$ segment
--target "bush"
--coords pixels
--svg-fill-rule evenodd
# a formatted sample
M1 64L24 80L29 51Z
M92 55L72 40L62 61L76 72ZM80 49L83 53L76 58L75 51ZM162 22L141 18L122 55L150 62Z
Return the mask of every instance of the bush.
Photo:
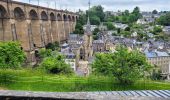
M138 80L144 76L144 72L148 73L151 67L148 63L147 64L146 58L143 54L136 50L130 51L126 48L122 46L118 46L116 49L116 52L112 53L100 53L96 54L94 62L92 64L93 71L98 74L108 75L117 79L119 83L124 84L131 84Z
M41 50L40 48L39 55L41 59L52 56L52 51L53 50L49 49L42 48Z
M52 51L60 49L59 48L59 43L57 41L53 43L49 43L46 45L46 49L51 49Z
M19 43L17 42L0 42L0 68L11 68L15 69L21 66L21 65L24 61L26 57L24 53L24 51L22 51Z
M71 74L72 73L72 69L71 68L68 64L65 63L64 58L63 56L58 54L58 55L53 56L45 58L42 62L41 64L41 68L48 72L48 73L57 74Z

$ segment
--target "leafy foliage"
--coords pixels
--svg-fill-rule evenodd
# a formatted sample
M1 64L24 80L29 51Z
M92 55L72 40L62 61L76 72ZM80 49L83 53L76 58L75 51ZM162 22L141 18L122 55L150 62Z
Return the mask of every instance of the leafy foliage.
M158 26L155 26L153 30L154 35L155 34L159 34L158 33L162 32L162 28Z
M153 10L152 13L153 14L158 14L158 11L157 10Z
M77 34L84 34L83 26L84 25L79 22L80 19L79 19L76 24L74 33Z
M115 53L108 53L106 54L102 53L96 54L96 58L92 65L92 67L95 73L98 73L106 75L113 75L120 83L124 83L129 84L133 83L140 78L144 76L145 71L147 72L149 70L150 66L146 61L146 57L138 51L135 50L130 52L128 49L122 46L118 46Z
M123 11L121 15L117 16L108 16L106 19L107 22L114 22L112 21L116 22L120 22L125 24L129 24L135 22L140 18L143 16L140 14L140 8L139 7L135 7L132 13L131 13L127 10L124 11L124 13Z
M107 22L105 23L104 23L107 27L108 30L112 30L115 29L114 24L113 26L112 22Z
M53 50L49 49L42 48L41 50L40 48L39 54L41 59L45 59L44 58L52 56L52 51Z
M166 14L161 16L157 21L157 23L161 25L168 26L170 25L170 13L166 13Z
M65 63L64 56L57 53L53 53L52 56L44 58L44 59L41 64L41 67L47 71L47 72L55 74L68 74L72 73L72 71L71 67L67 64Z
M49 43L46 45L46 49L51 49L52 51L60 49L59 48L59 43L57 41L53 43Z
M96 40L98 39L97 33L99 32L99 28L95 28L93 32L93 39Z
M26 57L24 53L25 52L21 50L21 47L19 43L17 42L0 42L0 68L10 68L15 69L21 66L21 65L24 61Z

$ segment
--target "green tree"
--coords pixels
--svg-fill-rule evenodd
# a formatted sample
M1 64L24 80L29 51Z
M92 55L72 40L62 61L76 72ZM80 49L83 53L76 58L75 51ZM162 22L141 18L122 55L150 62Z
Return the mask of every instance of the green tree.
M103 24L106 25L108 30L114 30L115 28L112 22L107 22Z
M92 25L99 25L100 23L100 18L96 16L90 16L90 21Z
M57 50L59 50L59 43L57 41L53 43L49 43L46 45L46 49L51 49L52 51Z
M95 28L93 32L93 39L96 40L98 39L97 34L99 32L99 28Z
M152 13L153 14L158 14L158 11L157 10L153 10Z
M132 13L133 14L135 15L134 19L135 18L134 20L136 21L143 16L140 14L140 8L139 7L135 7Z
M42 48L41 50L40 48L39 54L41 58L44 58L52 56L52 51L53 50L49 49Z
M113 75L118 81L119 82L123 84L131 84L135 82L137 80L143 77L146 72L148 72L151 67L150 66L147 62L146 59L145 55L136 50L130 51L128 51L128 49L122 46L118 46L115 53L100 53L96 54L95 60L92 65L92 67L95 73L97 73L107 75Z
M158 33L162 32L162 28L158 26L155 26L153 30L154 35L155 34L159 34Z
M77 34L84 34L83 25L81 23L77 22L76 24L74 33Z
M48 73L57 74L69 74L73 73L72 69L71 68L68 64L65 63L65 59L63 55L59 55L61 54L54 52L56 53L53 52L52 56L47 57L43 59L42 63L40 64L41 68L48 72Z
M19 67L21 67L21 64L25 61L26 55L25 57L24 51L21 50L21 46L20 43L16 42L0 42L0 68L10 68L15 69Z
M166 13L166 14L161 16L161 17L157 19L157 23L161 25L168 26L170 25L170 13Z
M125 30L126 31L130 31L131 30L130 27L126 27Z
M97 35L98 31L99 33L99 28L95 28L93 32L93 35Z

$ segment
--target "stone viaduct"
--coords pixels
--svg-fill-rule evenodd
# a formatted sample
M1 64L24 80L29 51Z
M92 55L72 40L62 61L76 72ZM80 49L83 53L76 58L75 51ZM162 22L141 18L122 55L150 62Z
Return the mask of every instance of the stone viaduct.
M51 43L57 41L59 42L67 40L69 33L73 32L75 28L76 21L78 18L78 14L72 12L60 10L57 10L49 8L42 7L24 3L8 0L0 0L0 41L19 41L21 44L24 51L26 52L28 59L34 60L35 47L36 48L42 48L49 43Z

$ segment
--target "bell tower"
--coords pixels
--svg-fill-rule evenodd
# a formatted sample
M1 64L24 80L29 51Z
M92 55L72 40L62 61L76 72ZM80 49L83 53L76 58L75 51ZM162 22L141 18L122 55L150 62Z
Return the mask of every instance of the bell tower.
M86 62L89 58L91 58L93 54L93 50L92 45L93 37L91 29L90 20L89 16L89 11L88 13L88 18L86 28L84 32L84 44L85 58ZM89 10L90 12L90 0L89 1Z

